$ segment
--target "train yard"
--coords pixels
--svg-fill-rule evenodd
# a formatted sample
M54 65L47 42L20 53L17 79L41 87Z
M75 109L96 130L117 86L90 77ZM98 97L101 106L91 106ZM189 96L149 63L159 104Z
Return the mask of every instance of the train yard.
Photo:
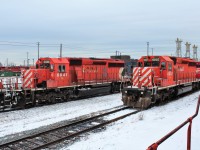
M98 0L70 1L61 0L57 1L40 0L22 1L15 0L1 2L0 16L1 20L0 29L1 33L0 40L1 55L0 60L0 150L146 150L200 150L199 142L200 136L200 71L199 30L200 23L197 18L200 14L199 8L200 2L196 0L188 1L134 1L130 0L120 1L111 0L107 1Z
M2 117L0 116L2 122L1 141L0 149L58 149L70 146L77 141L81 141L82 137L87 138L91 133L107 129L108 125L118 123L135 114L136 122L143 121L145 113L153 110L152 106L160 106L156 109L162 108L161 104L178 99L182 99L182 96L189 97L190 94L197 92L200 88L199 70L198 63L195 59L170 56L142 56L138 61L136 67L131 66L132 74L127 74L125 67L125 61L116 59L84 58L70 58L66 57L60 58L40 58L36 63L36 67L23 70L21 70L21 75L13 81L9 80L6 82L2 79L0 83L1 85L0 97ZM78 99L82 99L79 106L69 106ZM106 108L109 103L106 99L112 99L112 107ZM64 108L63 110L59 108L55 109L59 105L66 105L69 109ZM18 112L21 116L18 117L11 113ZM4 117L14 115L14 120ZM84 100L86 113L81 111L84 107ZM95 99L88 97L100 96ZM100 101L105 104L102 108ZM31 106L30 110L24 109ZM16 111L5 112L16 109ZM94 100L99 98L99 102ZM54 106L47 104L56 104ZM193 101L197 98L194 96ZM46 112L44 108L48 108ZM112 94L107 96L102 95ZM36 106L42 106L41 108Z

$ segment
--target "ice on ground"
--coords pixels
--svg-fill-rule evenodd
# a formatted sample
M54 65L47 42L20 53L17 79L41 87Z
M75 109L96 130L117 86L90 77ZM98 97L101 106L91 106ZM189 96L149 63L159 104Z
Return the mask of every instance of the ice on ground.
M116 106L122 105L122 101L120 99L121 94L114 94L112 95L104 96L75 101L50 105L39 107L32 108L24 110L20 110L11 112L0 113L0 141L2 136L4 136L13 134L28 130L34 129L51 124L65 120L71 119L76 117L94 112L107 109L112 108Z

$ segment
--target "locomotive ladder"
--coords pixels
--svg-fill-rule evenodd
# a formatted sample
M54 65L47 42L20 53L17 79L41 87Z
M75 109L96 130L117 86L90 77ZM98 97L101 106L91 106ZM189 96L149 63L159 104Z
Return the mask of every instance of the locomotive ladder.
M147 150L157 150L158 146L163 142L166 140L175 133L188 123L189 123L187 134L187 150L191 150L191 133L192 125L192 121L198 114L200 103L200 95L198 99L198 100L195 114L187 119L186 121L181 124L173 130L159 140L148 147Z

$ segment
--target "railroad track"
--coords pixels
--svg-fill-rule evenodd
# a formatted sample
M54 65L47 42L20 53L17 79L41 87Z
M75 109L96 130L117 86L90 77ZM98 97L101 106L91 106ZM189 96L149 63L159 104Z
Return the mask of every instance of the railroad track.
M137 113L141 110L135 110L130 112L111 119L107 120L102 117L104 117L128 109L128 107L118 107L118 108L96 115L94 115L90 117L85 119L77 120L69 124L53 129L33 135L13 141L3 144L0 145L0 150L18 150L29 149L33 150L50 148L66 140L69 142L72 141L77 138L80 138L80 136L91 131L93 131L96 129L100 129L105 126L109 124L129 116Z
M118 93L114 93L110 94L103 94L90 97L82 97L74 99L66 100L68 101L63 101L52 103L42 103L32 106L34 105L28 104L23 107L24 108L18 107L13 107L13 109L11 105L5 107L0 104L0 113L15 111L20 110L32 108L36 107L40 107L44 106L53 105L61 103L63 103L75 101L79 101L84 100L88 98L92 98L97 97L105 96L117 94Z

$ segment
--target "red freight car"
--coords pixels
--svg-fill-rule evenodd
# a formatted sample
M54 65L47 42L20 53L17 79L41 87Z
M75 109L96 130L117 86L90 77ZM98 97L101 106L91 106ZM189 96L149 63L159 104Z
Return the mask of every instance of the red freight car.
M167 56L142 56L138 62L138 67L133 68L133 74L132 83L133 87L125 88L123 91L122 99L125 105L133 107L140 107L147 108L152 104L157 103L166 99L170 99L170 98L192 90L198 89L200 86L199 79L196 78L196 61L188 58L173 57Z
M40 58L36 63L36 69L30 69L22 71L22 90L16 90L12 96L11 101L15 101L14 103L22 105L29 103L34 105L37 103L48 102L52 103L58 101L66 101L70 99L81 97L90 96L107 93L120 91L120 89L129 81L125 81L122 76L123 75L124 61L115 59L109 59L87 58Z

